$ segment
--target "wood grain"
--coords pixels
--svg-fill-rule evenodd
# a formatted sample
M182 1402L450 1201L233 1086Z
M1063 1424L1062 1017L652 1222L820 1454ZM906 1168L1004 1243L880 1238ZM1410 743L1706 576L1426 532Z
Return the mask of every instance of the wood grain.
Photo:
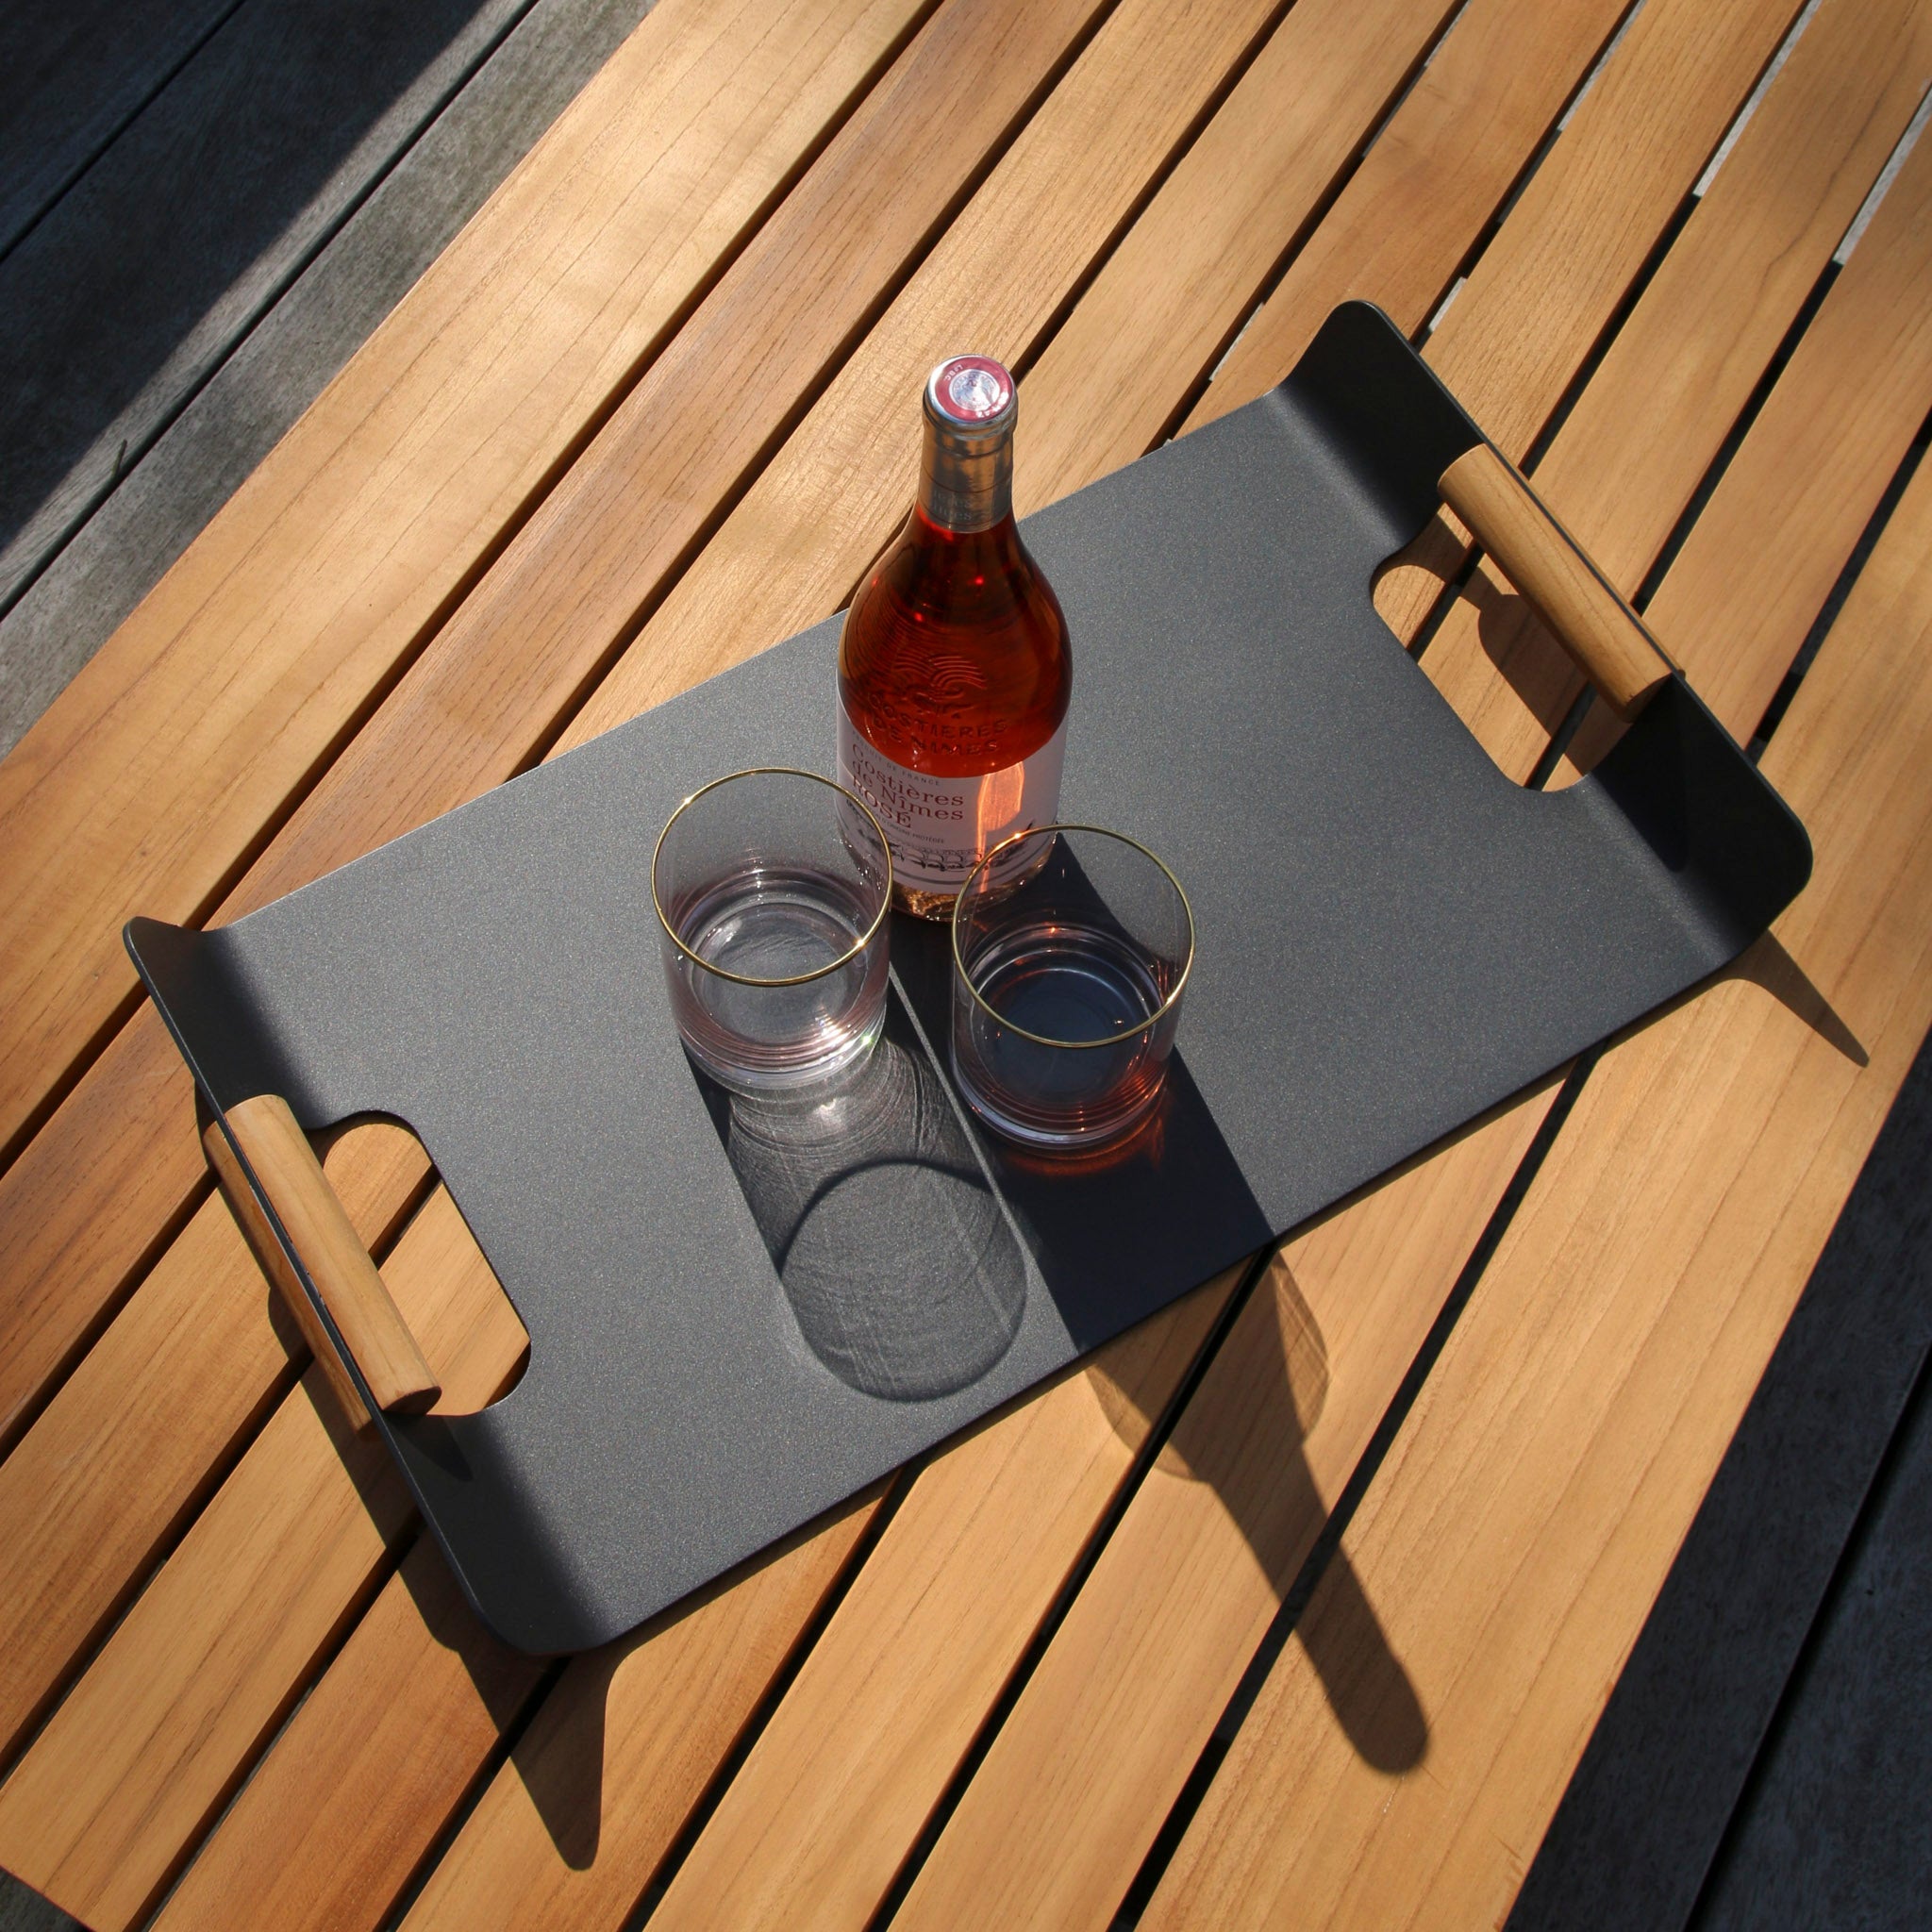
M1764 760L1766 773L1807 821L1818 857L1812 884L1735 974L1614 1048L1596 1071L1371 1490L1346 1541L1353 1565L1416 1686L1431 1734L1425 1769L1393 1778L1367 1766L1337 1729L1299 1647L1282 1654L1142 1923L1149 1927L1275 1924L1284 1908L1310 1925L1500 1920L1932 1013L1932 471L1920 470ZM1313 1647L1333 1641L1346 1670L1356 1659L1324 1578L1303 1622Z
M1696 660L1699 693L1744 737L1762 716L1932 404L1932 147L1921 141L1902 168L1857 248L1826 296L1733 459L1734 468L1759 480L1750 492L1721 489L1702 511L1648 607L1652 621ZM1739 625L1730 600L1742 556L1782 619L1775 638ZM1612 720L1587 715L1559 776L1591 768L1616 739Z
M407 1492L379 1441L351 1433L314 1367L284 1401L0 1788L0 1861L99 1932L118 1932L145 1914L325 1653L376 1588L388 1554L412 1520ZM478 1409L514 1376L528 1341L447 1196L433 1195L398 1243L388 1263L391 1288L441 1379L445 1412Z
M1907 0L1859 6L1830 0L1807 28L1538 467L1535 488L1614 585L1632 592L1656 557L1932 80L1932 10ZM1479 637L1481 649L1456 651L1463 673L1438 681L1475 733L1492 747L1549 733L1583 689L1575 671L1537 619L1486 563L1439 632L1432 653L1453 638ZM1653 622L1653 635L1674 656L1677 643Z
M1012 0L954 0L907 49L626 399L555 497L545 503L222 905L224 919L255 908L515 774L593 675L640 599L673 570L773 435L885 294L1091 13L1096 0L1019 8ZM0 1182L0 1427L84 1341L167 1222L191 1197L192 1167L167 1117L186 1097L177 1058L151 1010L140 1011ZM688 156L667 147L663 171L700 170L693 195L716 192L703 172L708 121L700 116ZM478 220L521 193L525 174L545 179L547 140ZM787 25L758 14L756 47L769 50ZM760 67L739 61L732 89L761 87ZM989 45L1005 51L991 78L974 61ZM568 191L594 195L607 182L571 176ZM568 231L572 201L542 232ZM363 353L380 365L389 327ZM517 284L488 299L520 300ZM631 130L618 114L610 143ZM589 568L590 544L609 568Z
M469 1610L434 1541L421 1537L346 1641L339 1664L373 1650L390 1663L381 1702L346 1723L333 1707L325 1674L175 1889L154 1924L173 1928L253 1927L335 1932L378 1924L425 1848L396 1834L344 1833L342 1820L366 1816L375 1791L406 1817L419 1809L403 1795L462 1790L481 1757L525 1707L544 1674L543 1662L509 1651L486 1634ZM287 1767L303 1763L311 1776L297 1815L287 1810ZM404 1627L427 1640L408 1644L395 1641Z
M835 610L905 510L917 467L918 414L908 402L930 367L968 334L983 349L1021 368L1151 181L1158 182L1231 65L1268 21L1270 8L1230 1L1184 15L1126 0L883 316L569 724L558 749L568 749ZM1029 407L1016 439L1016 495L1025 497L1034 465L1053 466L1042 439L1078 433L1073 425L1037 427ZM1426 32L1421 27L1394 58L1401 72ZM1310 11L1336 18L1325 3Z
M1250 318L1185 422L1192 428L1265 391L1286 376L1333 308L1350 298L1374 300L1411 337L1426 322L1626 8L1617 0L1472 0L1265 303Z
M1082 329L1063 332L1046 346L1026 382L1029 426L1062 414L1090 426L1066 469L1046 460L1034 427L1015 499L1022 513L1137 458L1158 441L1190 391L1207 374L1288 245L1313 216L1425 54L1454 8L1402 0L1367 0L1359 6L1299 5L1291 10L1081 297ZM1120 356L1093 354L1096 342L1135 342L1131 378Z
M341 1633L375 1587L386 1549L408 1523L408 1498L380 1444L350 1430L318 1370L311 1367L130 1610L0 1790L0 1863L98 1932L113 1932L140 1922L195 1837L289 1707L283 1687ZM283 1607L295 1588L317 1606L318 1614L286 1620Z
M1625 722L1636 717L1657 688L1669 680L1670 670L1629 608L1595 571L1513 468L1487 444L1479 444L1452 462L1439 479L1441 495L1512 587L1534 609L1605 702Z
M157 1924L174 1928L282 1926L329 1932L376 1924L496 1743L515 1706L471 1687L504 1656L457 1601L441 1558L425 1543L408 1559L199 1855ZM599 1839L600 1807L622 1821L627 1845L641 1845L653 1830L661 1851L710 1774L716 1738L744 1723L791 1641L850 1557L878 1505L871 1493L632 1639L573 1662L546 1700L411 1913L434 1918L452 1885L486 1902L467 1924L562 1924L565 1904L552 1899L534 1920L515 1911L541 1863L566 1897L602 1891L611 1923L627 1911L649 1871L631 1878L622 1852ZM372 1780L382 1788L381 1828L370 1829ZM533 1840L548 1857L525 1857Z
M1424 348L1425 358L1458 397L1484 399L1474 413L1488 438L1513 461L1521 461L1593 347L1798 11L1788 0L1709 0L1702 6L1646 5L1488 246ZM1411 636L1467 558L1466 533L1441 515L1409 550L1407 568L1376 602L1399 635ZM1573 510L1555 498L1552 506L1574 526ZM1657 113L1658 91L1677 112ZM1576 533L1594 551L1596 536L1587 527Z
M1108 1924L1323 1518L1408 1363L1413 1344L1470 1244L1425 1245L1390 1258L1418 1210L1388 1188L1345 1209L1318 1239L1343 1243L1332 1286L1296 1259L1292 1273L1329 1341L1330 1408L1306 1452L1322 1480L1287 1480L1277 1459L1243 1479L1240 1458L1249 1439L1297 1440L1298 1417L1243 1364L1269 1337L1232 1335L1176 1430L1199 1430L1197 1460L1217 1460L1235 1473L1219 1487L1151 1481L1137 1496L940 1840L894 1924L945 1925L968 1907L1048 1924ZM1403 1675L1374 1641L1374 1602L1352 1593L1345 1623L1360 1639L1362 1687L1352 1692L1324 1657L1321 1668L1359 1747L1391 1757L1404 1742L1407 1711ZM1513 1168L1503 1153L1487 1170L1469 1144L1422 1164L1415 1186L1438 1216L1460 1215L1462 1234L1484 1224ZM1731 629L1774 641L1793 620L1773 585L1756 581L1712 588ZM1742 497L1789 491L1785 474L1756 467L1733 470L1724 489ZM1360 1307L1376 1311L1366 1328L1336 1336L1330 1323ZM1333 1391L1352 1391L1364 1375L1353 1430ZM1525 773L1544 741L1524 739L1509 754ZM1614 194L1610 176L1591 173L1577 192ZM1528 298L1520 308L1530 330L1554 320ZM1525 1132L1541 1119L1541 1104L1523 1109ZM1660 89L1653 111L1670 112L1673 98ZM1257 1563L1257 1546L1270 1550L1276 1567ZM1277 1318L1260 1309L1243 1319L1259 1324ZM1541 342L1524 343L1533 367Z
M830 128L916 12L913 0L792 0L779 10L741 0L664 0L0 768L0 1144L11 1143L134 991L117 931L129 911L192 920L210 905L570 451Z
M238 1103L225 1111L225 1128L211 1120L202 1137L234 1216L331 1385L353 1429L368 1427L372 1416L335 1341L324 1326L297 1269L305 1273L378 1410L418 1414L431 1407L442 1392L289 1106L279 1095L262 1094ZM250 1188L251 1177L293 1251L284 1249Z
M0 1606L0 1765L5 1765L163 1547L194 1512L291 1385L305 1357L300 1336L277 1316L273 1295L220 1196L204 1204L155 1270L146 1292L124 1310L0 1468L0 1546L11 1553ZM369 1144L357 1164L368 1186L339 1184L359 1239L375 1255L385 1254L401 1222L393 1205L409 1200L409 1177L423 1173L423 1155L412 1136L384 1123L349 1130ZM325 1171L341 1175L347 1136L324 1156Z

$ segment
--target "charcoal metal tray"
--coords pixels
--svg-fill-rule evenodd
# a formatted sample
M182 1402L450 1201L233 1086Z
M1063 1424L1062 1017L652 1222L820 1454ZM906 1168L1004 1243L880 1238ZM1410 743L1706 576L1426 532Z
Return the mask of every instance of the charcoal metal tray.
M829 1109L755 1108L704 1086L680 1050L665 997L647 874L656 834L680 798L709 778L754 763L831 768L837 619L821 625L237 923L205 934L133 920L128 950L213 1109L276 1091L311 1130L366 1111L395 1116L418 1134L531 1334L529 1369L508 1397L473 1417L379 1417L379 1426L477 1612L513 1646L567 1652L618 1635L1719 968L1763 930L1809 874L1804 830L1680 677L1666 684L1594 774L1557 793L1526 791L1500 773L1372 608L1372 575L1435 513L1438 477L1481 434L1378 310L1349 304L1276 391L1027 520L1025 535L1067 609L1076 661L1062 810L1146 841L1191 891L1200 943L1161 1118L1124 1158L1086 1171L1028 1163L972 1127L943 1074L947 983L941 934L897 922L889 1037L866 1081Z

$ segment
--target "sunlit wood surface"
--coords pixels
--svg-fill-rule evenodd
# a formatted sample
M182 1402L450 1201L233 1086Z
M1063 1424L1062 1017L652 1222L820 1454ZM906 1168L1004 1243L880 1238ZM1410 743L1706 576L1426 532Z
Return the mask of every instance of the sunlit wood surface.
M0 1862L91 1926L529 1928L894 1926L1471 1925L1501 1922L1932 1015L1932 471L1915 468L1932 396L1932 140L1916 145L1869 208L1932 79L1932 0L1824 0L1739 128L1800 0L663 0L0 768ZM474 1624L380 1454L352 1435L206 1177L188 1079L119 948L125 915L228 920L837 610L905 508L925 369L962 345L1005 357L1022 375L1018 495L1033 508L1268 389L1344 296L1379 301L1593 555L1808 825L1814 882L1732 973L1495 1114L624 1643L551 1667L508 1654ZM1384 615L1507 773L1561 785L1613 741L1564 654L1445 512L1377 589ZM479 1407L516 1374L523 1333L413 1141L365 1127L324 1149L327 1172L452 1407ZM1277 1614L1358 1471L1360 1498L1285 1643ZM1882 506L1887 513L1821 643L1812 633Z

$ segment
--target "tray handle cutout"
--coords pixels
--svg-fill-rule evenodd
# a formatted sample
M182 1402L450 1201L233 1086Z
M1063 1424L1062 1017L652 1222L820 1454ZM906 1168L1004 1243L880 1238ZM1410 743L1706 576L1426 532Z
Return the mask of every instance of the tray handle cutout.
M227 1135L212 1116L202 1125L205 1152L245 1237L320 1362L354 1429L364 1430L372 1424L369 1407L248 1181L251 1173L375 1399L384 1412L419 1413L439 1400L441 1390L285 1099L270 1092L226 1108Z
M1633 612L1604 579L1517 472L1488 444L1477 443L1442 471L1439 486L1443 500L1465 524L1518 591L1535 608L1607 703L1625 723L1634 720L1655 691L1672 676L1672 668Z

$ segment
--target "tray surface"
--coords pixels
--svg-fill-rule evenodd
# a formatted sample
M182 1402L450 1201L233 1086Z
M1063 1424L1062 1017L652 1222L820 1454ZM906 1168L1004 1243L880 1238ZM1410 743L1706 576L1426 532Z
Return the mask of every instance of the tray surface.
M1372 574L1434 514L1437 475L1480 434L1378 311L1345 306L1275 392L1027 520L1025 536L1068 610L1076 666L1062 811L1130 833L1161 853L1190 891L1200 941L1162 1117L1124 1159L1091 1171L1028 1165L970 1126L942 1073L947 993L942 933L897 922L889 1035L865 1081L824 1109L748 1107L701 1084L678 1047L661 979L647 874L655 834L683 795L728 769L776 762L830 772L835 619L232 925L204 934L135 920L128 947L211 1105L277 1091L311 1129L362 1111L394 1114L418 1133L532 1336L529 1371L507 1398L476 1416L379 1421L475 1607L507 1641L535 1652L578 1649L614 1637L1727 962L1796 894L1810 862L1803 830L1680 679L1666 685L1595 774L1559 793L1526 792L1501 774L1372 608Z

